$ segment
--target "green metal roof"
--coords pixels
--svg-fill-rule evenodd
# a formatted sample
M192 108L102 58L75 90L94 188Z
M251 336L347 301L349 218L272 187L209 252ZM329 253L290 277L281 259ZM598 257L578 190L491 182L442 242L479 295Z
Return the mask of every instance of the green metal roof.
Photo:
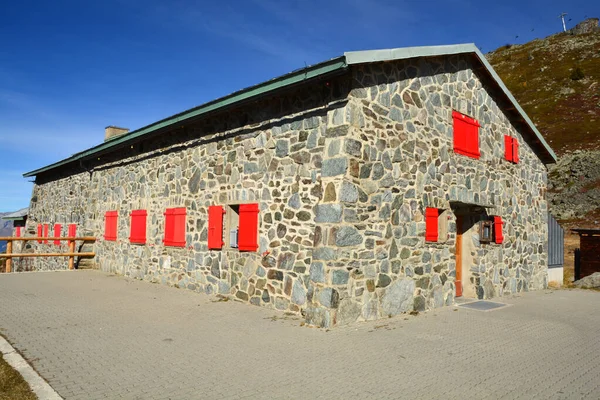
M127 144L143 136L194 118L226 107L253 98L321 76L343 70L347 67L344 57L340 57L307 67L239 91L159 121L123 135L117 136L102 143L70 157L44 167L23 174L24 177L31 177L62 166L72 162L92 157L111 150L121 145Z
M7 220L20 221L25 219L27 217L29 208L27 207L5 215L0 219Z
M347 52L342 56L289 73L279 77L239 91L229 95L175 115L123 135L114 138L70 157L44 167L23 174L24 177L31 177L73 162L94 157L135 141L144 136L229 106L273 92L280 89L305 82L311 79L345 70L349 65L423 57L428 57L461 54L474 54L484 67L524 120L545 152L540 158L545 162L556 162L556 155L544 139L533 123L511 94L485 57L474 44L461 44L457 45L414 47L391 49Z

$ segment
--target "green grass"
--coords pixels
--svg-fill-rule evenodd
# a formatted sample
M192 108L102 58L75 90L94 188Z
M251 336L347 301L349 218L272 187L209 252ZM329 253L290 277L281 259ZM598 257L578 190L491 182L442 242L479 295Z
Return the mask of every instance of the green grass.
M13 369L1 356L0 358L0 400L34 400L38 398L35 395L31 390L29 386L18 372Z

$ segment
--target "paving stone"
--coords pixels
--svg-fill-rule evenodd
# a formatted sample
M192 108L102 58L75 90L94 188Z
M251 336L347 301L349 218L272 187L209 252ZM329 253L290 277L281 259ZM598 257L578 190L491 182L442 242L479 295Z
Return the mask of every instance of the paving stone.
M316 306L306 307L311 322L329 329L335 317L339 326L330 330L301 328L300 321L281 312L205 295L93 271L0 274L0 325L3 334L64 399L72 399L265 398L305 398L310 381L310 398L332 398L332 383L337 397L372 398L423 398L423 385L415 385L433 365L452 365L452 374L440 374L427 384L427 398L462 399L466 393L475 398L516 400L534 398L566 399L571 398L596 399L600 388L596 375L600 367L600 344L596 338L600 327L600 315L597 311L600 293L592 291L538 291L495 299L512 305L484 312L457 307L444 307L414 316L401 316L356 324L356 318L376 318L378 297L371 293L360 308L348 298L340 299L333 318L328 309ZM315 368L331 364L352 365L361 371L361 380L354 374L341 374L337 368ZM569 366L569 379L557 379L556 362ZM232 366L231 360L240 354L252 362L246 367ZM259 294L264 305L272 303L267 289ZM224 382L223 375L233 371L236 379ZM322 295L331 303L333 292ZM268 372L255 365L270 365ZM368 349L368 357L356 347ZM400 290L407 299L409 290ZM273 381L289 383L273 386ZM399 380L397 376L414 377Z

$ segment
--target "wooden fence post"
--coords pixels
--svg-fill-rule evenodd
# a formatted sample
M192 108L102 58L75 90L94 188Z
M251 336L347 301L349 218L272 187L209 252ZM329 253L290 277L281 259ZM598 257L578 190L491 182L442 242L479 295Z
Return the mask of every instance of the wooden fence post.
M69 243L69 253L73 254L75 249L75 241L73 240L69 240L68 245ZM72 255L70 256L69 257L69 270L73 270L74 268L74 256Z
M6 260L6 271L7 273L11 272L12 266L11 267L12 262L12 258L10 257L9 256ZM12 253L12 245L13 243L10 239L8 242L7 240L6 254L9 255Z

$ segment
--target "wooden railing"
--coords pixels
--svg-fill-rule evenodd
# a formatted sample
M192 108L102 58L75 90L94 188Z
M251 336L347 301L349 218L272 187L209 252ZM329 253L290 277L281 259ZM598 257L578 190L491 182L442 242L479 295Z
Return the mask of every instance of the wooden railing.
M76 241L91 242L95 242L96 237L85 237L0 237L0 241L7 241L6 253L0 254L0 258L6 258L6 272L11 272L12 268L12 258L31 257L69 257L69 269L74 269L74 257L95 257L95 252L75 252L75 245ZM67 241L69 246L69 251L65 253L12 253L13 245L13 241L33 241L31 240L44 241Z

